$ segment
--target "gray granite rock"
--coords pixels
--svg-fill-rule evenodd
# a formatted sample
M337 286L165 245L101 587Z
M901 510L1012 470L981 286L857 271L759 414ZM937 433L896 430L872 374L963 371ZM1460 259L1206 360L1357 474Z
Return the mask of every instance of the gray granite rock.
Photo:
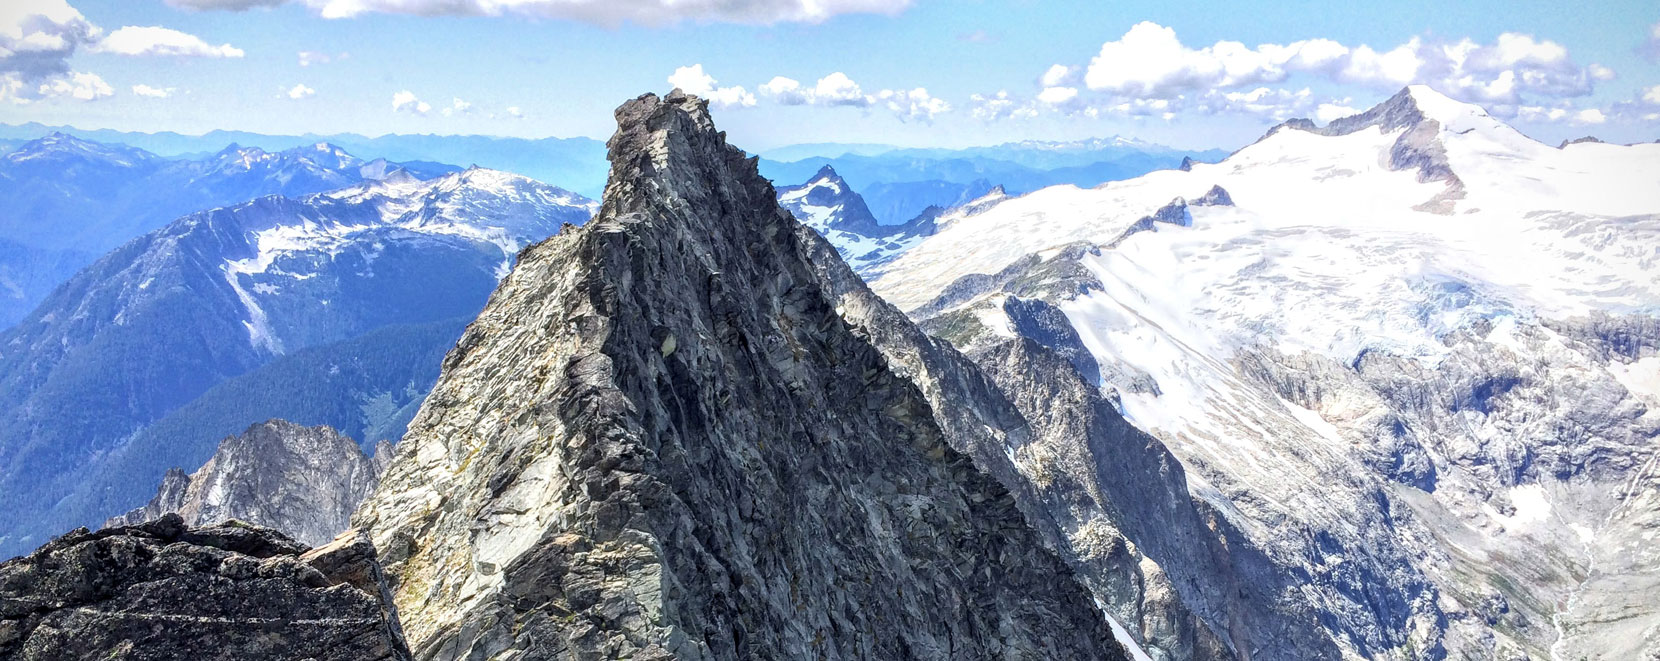
M420 659L521 658L1124 659L1090 594L1028 525L1008 491L949 444L945 425L922 391L842 315L808 253L832 249L776 205L773 189L711 123L704 101L677 92L661 98L649 94L622 106L609 148L613 169L601 211L591 224L531 247L462 339L378 489L354 517L382 550L411 647Z
M176 514L143 524L91 532L83 528L56 539L31 554L0 564L0 658L33 661L219 659L309 659L317 661L402 661L409 658L370 543L354 532L312 551L275 531L234 521L206 528L188 528Z
M200 526L234 519L274 528L307 544L324 544L348 527L351 514L374 487L383 467L380 454L390 454L390 445L383 442L374 460L364 455L354 441L325 426L307 427L281 420L273 420L251 426L244 434L224 438L212 459L188 477L179 468L168 471L156 496L147 505L106 521L106 527L138 524L177 512L187 525Z

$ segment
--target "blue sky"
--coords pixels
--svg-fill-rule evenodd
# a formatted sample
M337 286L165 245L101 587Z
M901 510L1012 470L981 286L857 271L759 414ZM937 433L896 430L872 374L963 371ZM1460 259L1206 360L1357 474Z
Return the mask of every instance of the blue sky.
M1402 2L1333 6L1330 2L1214 3L999 0L720 0L698 3L632 0L70 0L9 0L0 11L0 122L196 133L219 127L275 133L472 133L536 137L610 134L614 106L643 91L667 92L671 76L722 100L716 118L738 144L757 149L804 142L873 142L921 146L960 146L1026 139L1070 139L1121 134L1182 147L1237 147L1290 115L1328 118L1378 102L1407 82L1421 82L1477 103L1547 142L1588 133L1625 142L1660 138L1660 4L1624 0L1595 5L1535 2Z

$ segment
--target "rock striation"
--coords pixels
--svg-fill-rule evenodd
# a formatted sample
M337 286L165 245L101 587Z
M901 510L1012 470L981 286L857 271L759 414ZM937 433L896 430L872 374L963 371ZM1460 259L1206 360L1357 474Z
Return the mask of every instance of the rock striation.
M378 489L354 517L381 549L412 650L418 659L501 658L891 658L1122 659L1124 653L1088 592L1028 525L1011 494L957 449L921 388L838 311L839 295L816 271L810 254L831 249L779 207L752 159L727 144L710 120L703 100L678 93L642 96L617 110L619 129L608 145L613 168L602 209L591 224L531 247L445 362L443 373Z
M143 524L91 532L83 528L56 539L29 555L0 564L0 659L55 661L120 659L155 660L195 658L402 661L410 659L371 544L355 531L313 550L269 529L236 522L201 528L188 528L176 514Z
M251 426L243 434L225 438L212 458L190 476L177 467L168 471L156 496L146 505L106 521L105 527L136 525L175 512L190 526L210 525L234 519L274 528L306 544L324 544L348 527L351 514L375 486L392 447L383 441L374 458L364 455L355 442L327 426L307 427L283 420L272 420Z

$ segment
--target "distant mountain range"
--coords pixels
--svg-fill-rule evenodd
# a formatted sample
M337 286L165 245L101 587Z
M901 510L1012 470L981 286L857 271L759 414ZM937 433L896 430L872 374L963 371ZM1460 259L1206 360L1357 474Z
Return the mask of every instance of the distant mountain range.
M785 146L761 153L761 173L781 186L804 181L824 165L832 165L864 193L875 216L884 224L903 224L930 206L947 206L978 197L998 184L1017 194L1056 184L1090 186L1178 166L1185 156L1201 162L1214 162L1227 154L1221 150L1181 150L1122 136L1066 142L1027 141L958 149L902 147L876 144L817 143ZM234 143L275 151L326 143L356 154L374 155L401 162L422 161L481 167L513 172L558 185L590 197L597 197L604 187L607 168L604 142L588 138L509 138L485 136L403 135L391 134L372 138L354 134L284 136L235 131L213 131L197 136L167 132L141 133L29 124L0 126L0 151L8 140L31 140L56 131L90 140L127 145L170 157L207 155Z
M0 213L0 328L10 326L36 307L52 289L111 249L188 213L234 204L269 195L298 196L384 178L401 169L420 179L460 170L453 166L424 162L396 163L358 158L335 145L319 143L277 152L231 144L203 157L173 160L136 147L88 141L59 132L20 145L0 157Z
M1209 163L1227 155L1222 150L1186 151L1120 137L1071 142L1024 142L960 149L893 149L879 152L868 145L820 145L829 156L812 156L786 162L763 158L759 164L763 175L779 183L805 181L828 164L861 193L880 224L893 225L905 223L931 206L952 207L980 197L998 185L1015 194L1061 184L1087 187L1138 176L1158 169L1177 169L1185 159ZM776 150L768 154L796 155L797 150Z
M0 140L31 140L56 132L100 142L124 144L169 157L195 157L216 152L233 143L277 152L326 142L356 154L373 154L396 161L429 161L515 172L540 181L553 182L592 198L602 191L607 169L603 142L584 137L531 139L485 136L404 135L390 134L376 137L348 134L284 136L238 131L214 130L198 136L167 132L145 133L103 129L93 130L29 123L20 125L0 125Z
M0 333L0 504L0 555L27 549L50 535L139 504L162 474L105 470L113 462L194 468L207 458L215 435L235 431L272 407L292 419L366 433L398 432L427 381L431 364L398 367L397 361L431 360L454 340L458 327L449 320L474 316L523 246L558 232L564 223L585 223L596 203L579 195L509 173L473 168L425 181L399 169L382 180L297 198L273 196L191 215L120 246L59 287L17 326ZM237 398L236 407L207 405L175 427L192 435L146 441L145 427L202 396L215 385L306 349L338 343L383 328L438 323L448 325L394 337L390 357L361 365L356 358L377 355L361 347L310 360L311 375L289 375ZM342 412L317 421L283 404L309 383L344 398L311 413ZM332 378L341 372L382 378ZM138 503L106 496L132 493Z

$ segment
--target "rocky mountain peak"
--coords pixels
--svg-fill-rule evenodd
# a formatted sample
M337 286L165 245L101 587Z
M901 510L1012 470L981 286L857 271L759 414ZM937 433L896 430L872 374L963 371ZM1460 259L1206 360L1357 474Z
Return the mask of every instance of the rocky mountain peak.
M283 420L272 420L251 426L243 434L225 438L212 458L193 474L187 476L180 468L169 469L156 496L145 506L106 521L105 527L134 525L175 513L181 515L186 524L196 526L215 524L234 519L275 528L307 544L323 544L347 528L351 513L376 485L384 459L364 456L356 442L325 426L307 427Z
M1101 614L1064 564L1044 549L1003 487L949 447L922 392L837 315L836 300L808 255L824 246L780 208L752 158L725 143L701 100L678 92L634 99L617 110L618 131L608 144L613 168L599 215L587 225L530 247L459 343L378 489L353 520L372 534L397 585L399 613L416 658L977 658L1122 659Z

